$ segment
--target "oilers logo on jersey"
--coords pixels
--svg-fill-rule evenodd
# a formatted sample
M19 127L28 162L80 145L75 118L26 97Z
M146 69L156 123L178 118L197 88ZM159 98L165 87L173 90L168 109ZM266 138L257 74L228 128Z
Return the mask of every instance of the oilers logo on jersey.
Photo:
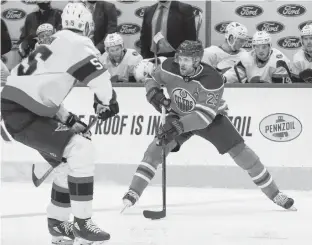
M195 107L196 101L193 97L186 89L181 88L177 88L172 91L172 96L174 99L174 101L177 106L177 107L181 112L186 113L191 112Z

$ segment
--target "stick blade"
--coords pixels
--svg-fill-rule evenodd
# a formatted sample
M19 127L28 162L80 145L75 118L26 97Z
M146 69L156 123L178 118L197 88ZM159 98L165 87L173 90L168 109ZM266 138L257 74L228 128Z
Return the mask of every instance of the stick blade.
M166 216L166 210L159 211L155 211L145 210L143 212L144 217L150 219L154 220L159 219L165 218Z

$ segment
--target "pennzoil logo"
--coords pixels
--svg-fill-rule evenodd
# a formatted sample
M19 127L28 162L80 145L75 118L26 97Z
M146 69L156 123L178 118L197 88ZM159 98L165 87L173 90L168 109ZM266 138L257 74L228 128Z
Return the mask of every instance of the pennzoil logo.
M140 32L141 28L139 25L132 23L124 23L117 26L117 32L124 35L134 35Z
M236 7L235 13L240 16L243 17L247 18L251 18L260 16L264 12L262 8L260 6L254 5L244 5L237 8Z
M295 117L291 115L282 113L275 113L277 114L273 114L269 115L263 119L260 123L259 128L262 135L266 138L272 141L279 142L287 142L296 139L301 134L302 130L302 125L300 121Z
M177 88L172 91L172 95L174 99L174 101L178 109L182 112L186 113L191 111L194 110L196 103L196 101L190 93L186 90L182 88Z
M4 19L11 20L19 20L23 19L26 15L26 12L20 9L14 8L10 8L12 9L8 9L2 12L2 16Z
M302 46L300 38L295 36L290 36L282 38L277 41L278 46L279 46L285 49L291 50L300 48Z
M306 8L300 5L296 4L286 4L288 5L284 5L278 8L277 11L280 15L287 17L297 17L302 15L306 12Z
M258 24L256 28L259 31L265 31L271 34L275 34L283 31L285 27L282 23L275 21L266 21Z
M229 26L227 25L233 21L225 21L217 24L216 24L214 28L218 33L223 34L225 33L226 29L227 26Z

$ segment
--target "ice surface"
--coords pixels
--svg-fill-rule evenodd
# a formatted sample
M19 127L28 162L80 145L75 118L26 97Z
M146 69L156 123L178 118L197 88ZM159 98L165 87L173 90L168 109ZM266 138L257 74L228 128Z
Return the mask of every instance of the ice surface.
M166 219L152 221L144 218L141 212L145 209L161 209L161 188L156 186L147 189L137 206L129 210L124 214L120 214L121 206L121 198L127 190L127 186L97 185L95 189L94 206L94 220L98 225L111 234L111 240L104 244L111 245L233 245L303 245L312 244L312 191L284 191L295 199L298 212L284 211L270 201L258 190L239 190L200 188L168 188L168 210ZM33 187L30 183L2 183L1 192L1 245L50 245L50 237L48 233L45 213L45 209L50 199L50 192L51 184L44 184L38 188Z

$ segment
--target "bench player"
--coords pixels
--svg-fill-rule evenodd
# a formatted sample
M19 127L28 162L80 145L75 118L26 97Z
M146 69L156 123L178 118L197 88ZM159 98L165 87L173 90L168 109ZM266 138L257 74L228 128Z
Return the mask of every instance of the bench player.
M123 198L125 208L134 205L142 194L144 190L153 178L156 172L158 166L161 162L161 155L162 147L158 143L160 139L166 146L166 154L178 151L184 142L195 135L199 136L213 144L221 154L227 153L231 156L235 163L247 172L253 181L263 192L267 197L278 205L286 209L293 208L294 203L293 199L280 192L271 175L254 151L248 147L241 136L237 131L228 118L220 113L218 109L222 98L224 87L223 77L214 68L201 62L203 54L203 48L201 42L186 40L179 47L176 54L179 63L175 62L173 58L168 58L153 72L151 77L144 78L144 74L149 73L144 67L152 67L144 62L137 67L136 74L137 79L144 79L147 93L147 99L159 112L162 105L170 111L166 118L166 123L159 128L157 136L148 147L133 177L129 190ZM167 99L159 87L164 86L171 98Z
M307 82L312 83L312 23L304 26L301 31L301 35L302 49L301 49L294 55L293 60L292 69L293 77L300 82Z
M1 93L1 113L7 130L14 139L38 151L53 167L57 167L65 158L67 163L62 170L57 172L53 182L51 197L51 202L47 209L48 227L52 237L52 244L72 244L74 238L74 244L94 244L110 239L110 235L99 228L92 220L92 207L95 165L94 160L94 151L91 140L83 136L90 135L86 130L87 125L80 121L77 116L69 112L63 107L62 103L77 81L89 86L95 93L94 107L100 119L104 120L117 114L119 109L115 94L112 88L109 74L97 58L98 52L88 35L92 32L93 26L92 13L81 3L67 3L63 11L62 18L62 30L53 35L53 42L49 45L41 45L26 59L14 68L11 75ZM75 216L73 223L68 221L71 213Z
M227 83L245 83L247 78L247 82L252 83L289 83L291 82L286 70L281 66L277 65L279 60L284 61L289 67L290 61L284 54L278 50L272 47L272 39L269 33L262 31L258 31L253 35L252 42L253 50L245 53L241 55L240 60L235 66L223 74L226 78Z
M202 61L203 62L217 69L222 75L226 71L233 67L240 59L241 54L248 52L241 47L247 42L248 38L248 32L247 28L243 25L237 22L232 22L227 25L225 32L225 39L223 43L219 46L213 45L209 47L204 49L204 53Z
M110 73L112 77L112 81L117 82L136 82L136 81L133 75L133 70L136 65L143 59L142 57L136 50L128 48L128 49L124 48L124 43L123 39L120 34L116 33L108 34L104 41L105 48L106 52L99 58L104 66Z
M52 36L56 31L54 27L51 24L47 23L43 23L45 24L41 24L37 29L36 33L38 41L35 46L35 48L42 44L47 44L45 45L51 44L53 40Z

